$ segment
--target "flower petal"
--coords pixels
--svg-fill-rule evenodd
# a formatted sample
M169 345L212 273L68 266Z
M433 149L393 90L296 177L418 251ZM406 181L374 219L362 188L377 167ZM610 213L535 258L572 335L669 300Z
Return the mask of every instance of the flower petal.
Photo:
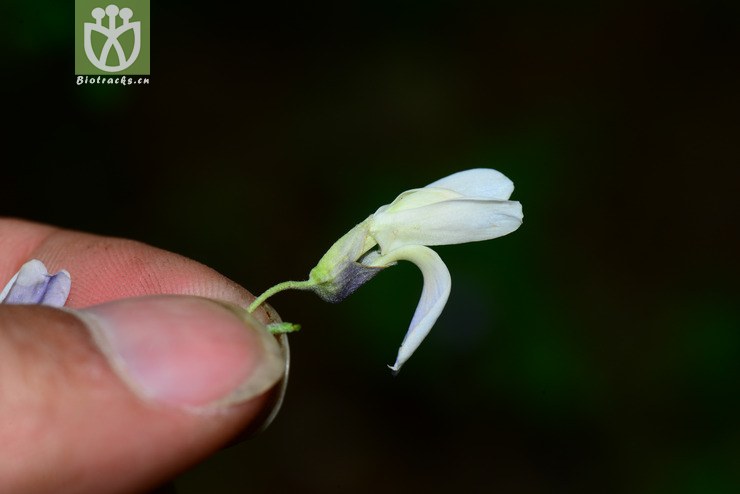
M470 197L500 200L508 200L514 189L514 183L504 175L496 170L479 168L467 170L455 173L434 182L425 187L445 188L452 190L466 197Z
M394 212L422 207L427 205L444 201L464 197L460 194L452 190L443 188L422 188L420 189L414 189L406 191L400 194L391 204L383 206L376 211L376 214L389 211Z
M41 261L34 259L24 264L19 271L10 281L0 294L0 302L7 304L40 304L58 307L64 306L71 287L71 279L68 272L64 270L50 276L46 267Z
M55 307L62 307L65 305L71 289L71 278L69 274L66 270L63 270L51 276L47 285L46 291L40 303L44 305Z
M523 218L521 204L516 201L496 201L469 199L453 199L413 209L394 212L388 211L375 215L370 228L370 233L380 246L385 254L405 245L442 245L455 244L492 239L511 233L521 225Z
M11 289L15 283L18 277L19 273L16 273L6 285L0 294L0 303L3 303Z
M449 272L438 254L427 247L417 245L402 247L378 258L373 264L377 266L382 266L401 260L411 261L419 267L423 275L424 283L420 300L407 332L399 349L395 364L389 367L396 373L418 347L429 332L445 306L451 287L451 280Z

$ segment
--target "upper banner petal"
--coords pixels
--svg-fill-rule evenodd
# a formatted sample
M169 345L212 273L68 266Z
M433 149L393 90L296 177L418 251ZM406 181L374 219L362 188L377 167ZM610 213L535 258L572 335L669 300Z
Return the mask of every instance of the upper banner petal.
M479 168L467 170L455 173L434 182L425 187L446 188L455 191L466 197L476 197L499 200L508 200L514 190L514 186L513 182L499 171L492 169Z

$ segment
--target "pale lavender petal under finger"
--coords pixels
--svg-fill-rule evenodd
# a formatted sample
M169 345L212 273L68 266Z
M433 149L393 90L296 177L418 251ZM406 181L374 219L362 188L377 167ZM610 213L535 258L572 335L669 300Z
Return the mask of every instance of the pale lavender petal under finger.
M24 264L0 293L0 304L38 304L56 307L61 307L66 303L71 287L71 279L68 271L62 270L53 275L49 274L47 269L43 262L35 259Z

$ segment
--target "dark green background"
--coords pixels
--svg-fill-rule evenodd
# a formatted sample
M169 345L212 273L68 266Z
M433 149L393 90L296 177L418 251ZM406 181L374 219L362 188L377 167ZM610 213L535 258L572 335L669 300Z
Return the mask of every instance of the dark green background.
M276 7L153 1L152 83L146 87L78 87L74 85L72 4L50 0L14 3L2 22L6 37L5 130L0 213L144 241L198 259L257 292L279 281L303 277L335 239L402 190L423 185L458 169L496 167L514 180L526 217L522 229L498 241L438 248L453 276L450 303L427 340L395 379L388 370L417 302L422 277L410 264L389 269L341 305L329 305L306 293L282 293L272 301L286 320L300 322L305 329L291 338L294 359L290 387L281 415L263 436L224 451L176 480L178 493L275 492L328 493L458 492L533 493L731 493L740 492L740 330L738 248L740 165L740 4L734 1L613 2L518 2L462 5L458 2L366 2Z

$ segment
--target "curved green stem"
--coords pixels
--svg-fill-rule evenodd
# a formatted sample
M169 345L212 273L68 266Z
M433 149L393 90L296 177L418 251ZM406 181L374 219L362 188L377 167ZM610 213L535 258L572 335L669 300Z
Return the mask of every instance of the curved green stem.
M304 281L288 281L280 283L270 288L263 293L252 302L247 310L250 313L254 312L263 302L273 295L279 292L290 289L308 289L315 285L315 281L309 279Z

